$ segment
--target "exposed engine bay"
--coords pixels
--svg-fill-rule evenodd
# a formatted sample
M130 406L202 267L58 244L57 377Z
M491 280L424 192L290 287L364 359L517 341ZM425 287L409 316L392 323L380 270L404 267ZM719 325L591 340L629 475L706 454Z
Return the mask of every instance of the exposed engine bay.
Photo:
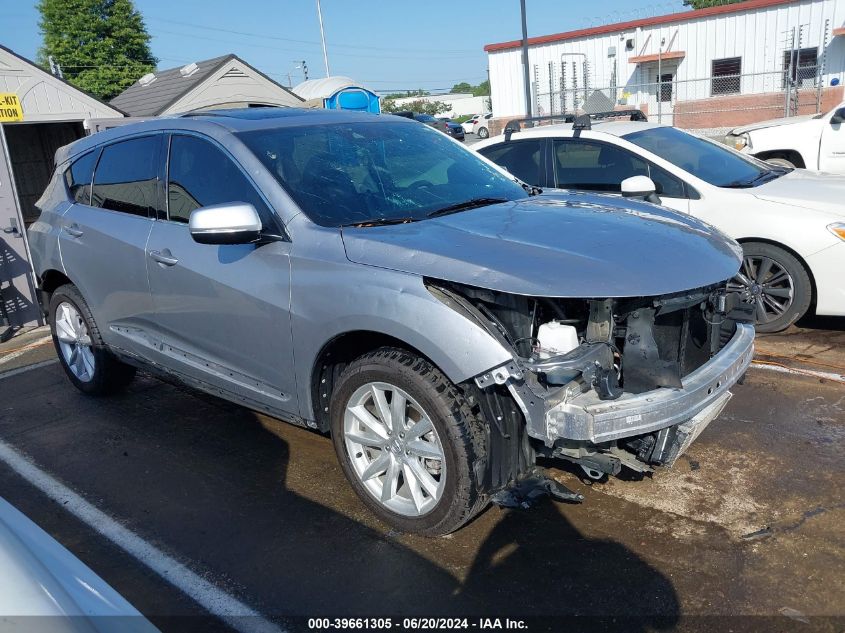
M623 465L640 472L649 472L656 466L670 466L711 420L716 417L731 396L725 389L742 378L730 372L751 359L746 352L717 377L699 396L692 380L685 390L685 380L711 370L711 360L736 337L738 325L754 322L750 308L734 293L727 292L725 283L658 297L563 299L514 295L457 284L430 281L427 288L438 298L480 323L503 344L513 351L514 362L475 379L474 384L467 387L495 428L494 433L507 438L520 437L519 424L524 417L525 436L516 450L522 463L510 465L520 472L538 456L559 458L579 464L591 479L619 473ZM503 472L490 484L503 483ZM753 339L753 328L745 324L742 334L749 330Z

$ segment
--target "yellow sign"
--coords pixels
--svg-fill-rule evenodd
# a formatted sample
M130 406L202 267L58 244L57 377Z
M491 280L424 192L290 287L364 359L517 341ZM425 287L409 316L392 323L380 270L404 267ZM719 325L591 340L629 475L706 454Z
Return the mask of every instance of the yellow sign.
M22 105L17 95L13 93L0 93L0 122L14 122L23 120L23 110Z

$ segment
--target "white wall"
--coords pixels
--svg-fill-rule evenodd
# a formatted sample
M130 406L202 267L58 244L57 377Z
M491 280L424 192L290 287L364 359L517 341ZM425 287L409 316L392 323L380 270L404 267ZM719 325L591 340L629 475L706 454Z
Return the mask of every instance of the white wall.
M710 77L712 60L738 56L742 58L742 73L774 73L782 68L786 31L804 24L802 47L819 47L820 58L825 19L829 21L829 32L845 23L845 0L800 0L789 3L659 25L649 26L533 46L529 47L529 69L534 83L534 65L538 66L537 86L540 93L549 92L548 63L554 63L552 91L559 91L561 56L565 53L585 54L589 62L590 71L589 86L596 88L609 87L615 65L617 87L651 81L654 74L643 66L628 62L631 57L658 53L661 38L665 38L664 51L685 51L686 55L677 65L677 81ZM521 48L489 52L488 57L493 112L496 117L525 115L521 54ZM834 37L829 33L824 85L829 86L834 76L845 82L845 36ZM578 86L583 86L581 57L567 57L566 88L571 87L572 72L571 61L577 61ZM709 96L709 83L701 81L702 98ZM626 39L635 39L634 50L625 51ZM742 91L767 89L764 85L744 86ZM608 57L608 47L616 47L616 57Z

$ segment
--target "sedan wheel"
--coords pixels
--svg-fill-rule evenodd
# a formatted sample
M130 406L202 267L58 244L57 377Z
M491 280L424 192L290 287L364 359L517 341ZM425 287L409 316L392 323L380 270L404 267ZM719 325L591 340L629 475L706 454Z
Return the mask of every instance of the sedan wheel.
M79 381L88 383L92 380L95 370L95 359L92 347L92 341L85 323L77 309L70 302L63 302L57 305L55 320L56 336L58 340L59 349L68 368Z
M728 285L729 290L739 293L743 301L754 305L754 315L757 329L762 332L773 332L782 330L798 320L808 309L811 299L811 285L808 274L801 264L793 255L773 245L761 243L750 243L743 245L744 255L740 270Z
M402 389L385 382L370 382L359 387L350 397L344 416L344 441L355 473L369 494L387 509L402 515L411 517L424 515L434 507L442 496L447 476L442 443L428 415L416 401Z

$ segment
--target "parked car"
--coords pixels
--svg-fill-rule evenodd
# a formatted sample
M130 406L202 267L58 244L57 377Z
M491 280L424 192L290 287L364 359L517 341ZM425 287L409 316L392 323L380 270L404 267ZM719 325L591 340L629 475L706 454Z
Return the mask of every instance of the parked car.
M475 114L467 120L462 123L463 130L466 134L473 133L474 129L475 122L483 115Z
M128 384L137 366L319 432L330 433L342 469L365 505L396 529L432 535L456 530L494 499L505 504L536 486L567 499L578 500L535 468L537 455L572 461L594 477L670 466L727 402L731 388L752 361L754 331L726 285L740 267L739 245L700 221L638 201L592 195L543 196L478 155L424 126L396 117L338 111L269 108L198 113L129 125L82 139L59 150L52 182L38 203L41 218L29 229L33 260L59 359L70 381L85 394L104 395Z
M841 174L845 173L845 101L827 113L814 115L799 116L767 121L736 128L730 132L726 139L727 143L741 152L782 167L811 169Z
M489 122L493 115L490 113L480 117L476 121L472 131L481 139L486 139L490 136L489 127Z
M796 321L814 304L816 314L845 316L845 282L839 272L845 268L845 178L774 166L739 153L721 143L702 138L673 127L643 121L598 120L584 124L545 125L508 134L474 145L474 149L525 181L537 186L619 194L622 181L633 176L648 176L663 205L712 224L740 242L745 252L743 267L730 286L755 307L757 330L765 332L781 331Z
M449 134L449 126L447 122L428 114L420 113L414 113L414 119L444 133Z
M447 133L458 140L463 141L465 138L465 134L462 125L455 122L449 117L438 117L438 119L446 123L448 127Z
M158 633L157 629L123 597L94 572L37 525L5 500L0 497L0 563L3 571L0 575L0 618L4 630L42 630L54 632L103 631L109 628L106 624L117 625L120 630L135 633Z

